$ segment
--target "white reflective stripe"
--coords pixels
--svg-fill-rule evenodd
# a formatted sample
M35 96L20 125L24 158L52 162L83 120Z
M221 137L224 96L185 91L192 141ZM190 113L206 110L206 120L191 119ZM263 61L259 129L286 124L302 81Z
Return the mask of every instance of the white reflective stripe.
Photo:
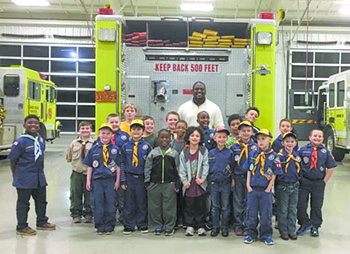
M336 131L336 135L338 136L342 136L346 137L347 136L347 132L345 131Z
M46 129L49 130L54 130L55 128L55 124L45 124Z

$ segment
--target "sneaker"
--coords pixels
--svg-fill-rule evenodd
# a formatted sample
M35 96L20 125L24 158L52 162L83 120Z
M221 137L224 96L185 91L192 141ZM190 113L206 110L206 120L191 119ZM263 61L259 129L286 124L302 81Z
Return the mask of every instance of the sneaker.
M54 230L56 229L56 225L48 222L40 226L37 226L37 229L40 230Z
M82 222L81 217L74 217L72 221L74 224L79 223L81 223Z
M171 230L166 230L165 232L165 236L172 236L174 234L175 230L173 229Z
M203 228L199 228L198 231L198 236L206 236L206 230Z
M287 234L282 234L281 233L280 238L284 240L289 240L289 235Z
M133 230L128 228L126 228L123 230L123 234L125 235L129 235L133 233Z
M254 240L249 236L246 236L244 239L244 243L249 244L253 243Z
M220 230L217 228L213 228L210 234L210 236L215 237L219 234Z
M305 227L307 226L300 226L300 227L297 232L297 235L304 235L308 230L312 228L311 224L310 226Z
M223 228L222 231L221 235L222 233L222 237L228 237L229 235L228 229L227 228Z
M93 223L93 217L89 215L85 216L85 221L83 222L88 223Z
M145 234L149 232L148 227L141 227L140 229L141 233Z
M105 235L110 235L114 232L112 231L107 231L106 230Z
M16 230L16 234L19 235L28 235L26 236L36 235L37 231L29 227L25 227L27 228L20 230Z
M194 228L192 227L187 227L185 233L186 236L193 236L194 234Z
M297 238L298 238L296 234L290 234L288 235L291 240L297 240Z
M105 233L101 231L97 231L96 234L101 236L102 235L106 234Z
M154 235L158 235L157 236L161 235L162 231L161 228L157 227L154 231Z
M311 236L314 237L318 237L319 235L319 233L318 228L312 227L311 231L310 232Z
M275 243L273 239L269 237L265 240L265 245L274 245Z
M239 230L240 231L236 231L235 234L237 236L242 236L243 234L243 232Z

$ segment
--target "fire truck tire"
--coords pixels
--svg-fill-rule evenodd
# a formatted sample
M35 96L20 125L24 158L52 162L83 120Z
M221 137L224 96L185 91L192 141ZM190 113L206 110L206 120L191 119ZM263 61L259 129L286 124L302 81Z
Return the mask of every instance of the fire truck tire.
M47 131L45 126L41 121L39 125L40 125L39 135L45 140L47 139Z
M342 149L335 147L335 141L334 134L332 130L333 129L328 128L325 132L325 142L326 146L331 152L334 157L334 159L338 162L342 161L344 159L346 152Z

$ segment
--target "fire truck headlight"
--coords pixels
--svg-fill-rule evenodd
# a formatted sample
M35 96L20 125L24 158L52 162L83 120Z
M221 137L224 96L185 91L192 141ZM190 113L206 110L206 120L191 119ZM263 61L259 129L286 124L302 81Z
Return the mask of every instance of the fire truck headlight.
M112 42L116 40L116 33L115 29L104 29L100 28L98 32L98 37L99 41L103 41Z
M272 43L272 33L270 32L258 32L257 35L256 39L256 43L259 45L271 45Z

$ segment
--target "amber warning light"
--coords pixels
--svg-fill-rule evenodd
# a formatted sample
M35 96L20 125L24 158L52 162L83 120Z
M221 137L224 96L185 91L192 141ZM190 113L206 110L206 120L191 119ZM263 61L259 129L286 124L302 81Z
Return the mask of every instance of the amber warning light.
M107 4L103 7L105 8L98 8L98 14L103 15L114 15L114 13L113 8L112 10L110 4Z

